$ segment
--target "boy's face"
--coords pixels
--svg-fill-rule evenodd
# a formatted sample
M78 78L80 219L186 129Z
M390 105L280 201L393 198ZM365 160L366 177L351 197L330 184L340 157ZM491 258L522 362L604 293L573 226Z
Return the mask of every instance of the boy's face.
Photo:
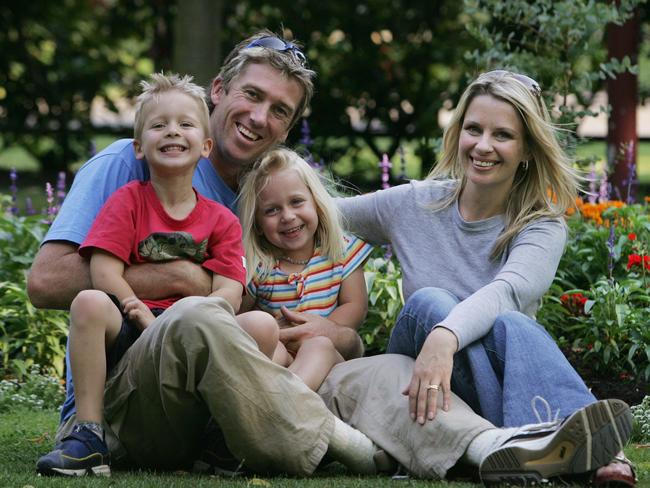
M140 139L133 140L137 159L145 159L152 171L158 174L164 174L175 175L193 171L197 163L201 157L208 157L213 144L200 120L200 105L194 98L175 90L159 94L158 100L152 100L143 107L143 129Z

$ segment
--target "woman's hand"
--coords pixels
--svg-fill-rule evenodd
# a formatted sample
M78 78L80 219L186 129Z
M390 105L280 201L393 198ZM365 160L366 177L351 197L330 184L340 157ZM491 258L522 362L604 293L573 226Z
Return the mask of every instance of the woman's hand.
M454 333L444 327L438 327L433 329L427 338L415 362L413 374L410 384L402 393L409 396L409 409L411 418L421 424L434 419L436 414L438 393L443 393L443 410L449 410L451 395L450 383L453 365L453 357L458 347L458 342Z

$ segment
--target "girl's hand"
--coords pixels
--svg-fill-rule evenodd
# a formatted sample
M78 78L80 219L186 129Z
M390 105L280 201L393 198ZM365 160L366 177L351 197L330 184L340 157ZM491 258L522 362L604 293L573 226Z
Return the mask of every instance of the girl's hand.
M409 396L409 410L411 418L422 425L428 420L433 420L436 414L438 394L443 393L443 410L448 412L451 398L450 383L453 365L453 356L458 347L457 337L451 331L442 327L438 327L433 329L427 338L415 362L414 371L410 384L402 393Z
M155 317L149 308L140 300L135 296L130 296L121 301L125 314L130 320L134 321L139 328L143 331L155 318Z

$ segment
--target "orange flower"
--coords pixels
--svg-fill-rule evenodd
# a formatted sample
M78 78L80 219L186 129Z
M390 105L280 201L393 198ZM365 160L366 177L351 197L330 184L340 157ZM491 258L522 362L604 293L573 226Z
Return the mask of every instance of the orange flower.
M602 216L602 213L609 208L613 207L617 208L621 208L625 206L625 203L621 201L613 200L605 202L595 203L585 203L580 199L576 199L576 204L583 218L594 221L598 225L604 225L609 228L609 220L605 221ZM618 218L616 221L617 225L621 225L625 226L627 222L620 221Z

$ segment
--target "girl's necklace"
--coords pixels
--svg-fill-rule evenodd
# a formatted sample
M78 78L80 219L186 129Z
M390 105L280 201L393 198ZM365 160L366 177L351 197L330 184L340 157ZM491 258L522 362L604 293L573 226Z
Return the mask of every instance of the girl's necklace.
M279 257L280 260L285 261L291 264L298 265L306 265L309 263L310 259L300 260L291 258L287 256L283 256Z

